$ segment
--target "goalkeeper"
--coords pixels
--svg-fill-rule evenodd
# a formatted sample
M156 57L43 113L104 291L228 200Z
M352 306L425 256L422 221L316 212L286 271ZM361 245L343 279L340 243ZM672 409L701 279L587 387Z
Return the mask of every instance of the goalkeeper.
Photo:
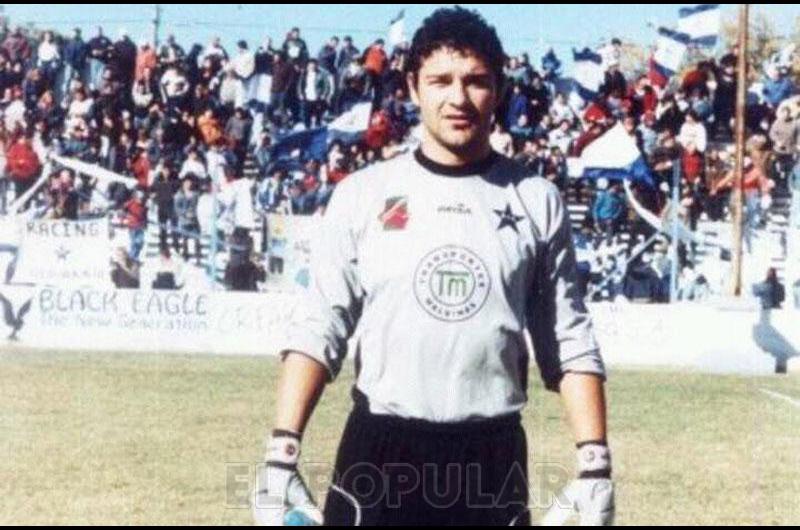
M557 188L492 150L488 139L503 90L505 56L496 32L477 13L457 7L437 10L416 32L409 52L408 83L411 97L420 110L424 138L416 151L367 168L338 183L312 245L311 286L288 331L273 428L264 471L259 477L254 508L258 523L283 524L288 508L296 507L307 517L333 525L529 525L528 450L519 415L527 400L528 351L523 332L530 331L538 366L547 388L561 394L576 445L577 475L561 497L561 507L577 510L582 524L611 524L614 509L604 393L605 370L578 284L568 216ZM323 513L318 512L297 468L303 432L326 384L338 376L350 342L355 369L354 405L344 431Z

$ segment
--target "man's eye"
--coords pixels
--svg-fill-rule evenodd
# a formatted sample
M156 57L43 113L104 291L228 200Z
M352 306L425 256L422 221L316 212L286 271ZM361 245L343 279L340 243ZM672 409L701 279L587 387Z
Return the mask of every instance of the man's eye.
M487 88L491 86L491 81L487 78L474 78L469 81L469 84L480 88Z

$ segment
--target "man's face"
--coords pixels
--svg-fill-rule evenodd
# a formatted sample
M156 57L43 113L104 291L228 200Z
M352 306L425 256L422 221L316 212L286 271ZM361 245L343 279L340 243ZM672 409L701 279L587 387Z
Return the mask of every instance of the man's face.
M474 149L479 149L487 142L491 129L491 120L497 104L497 89L494 74L484 60L471 53L463 52L449 48L440 48L423 61L416 80L409 75L409 87L413 102L419 106L423 123L430 139L449 151L458 154L468 154Z

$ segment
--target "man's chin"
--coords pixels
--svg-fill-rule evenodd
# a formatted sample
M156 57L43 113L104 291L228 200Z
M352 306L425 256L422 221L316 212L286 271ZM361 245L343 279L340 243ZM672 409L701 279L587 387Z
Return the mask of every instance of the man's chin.
M449 137L440 139L440 143L446 148L452 152L460 154L467 154L472 152L479 147L481 144L477 135L470 135L467 137Z

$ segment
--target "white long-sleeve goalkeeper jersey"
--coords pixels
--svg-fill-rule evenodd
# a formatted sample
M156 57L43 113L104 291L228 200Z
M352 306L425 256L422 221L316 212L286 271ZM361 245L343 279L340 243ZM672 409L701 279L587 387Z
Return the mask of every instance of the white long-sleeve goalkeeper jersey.
M537 364L547 387L555 390L564 372L605 373L589 316L576 283L575 260L568 216L557 188L543 179L531 176L522 166L496 153L481 163L455 168L438 165L417 151L357 172L338 184L312 242L311 284L289 326L281 352L298 351L324 364L334 378L340 370L351 340L359 391L366 395L371 412L439 422L452 422L494 417L520 410L525 405L529 356L523 334L526 328L531 332Z

